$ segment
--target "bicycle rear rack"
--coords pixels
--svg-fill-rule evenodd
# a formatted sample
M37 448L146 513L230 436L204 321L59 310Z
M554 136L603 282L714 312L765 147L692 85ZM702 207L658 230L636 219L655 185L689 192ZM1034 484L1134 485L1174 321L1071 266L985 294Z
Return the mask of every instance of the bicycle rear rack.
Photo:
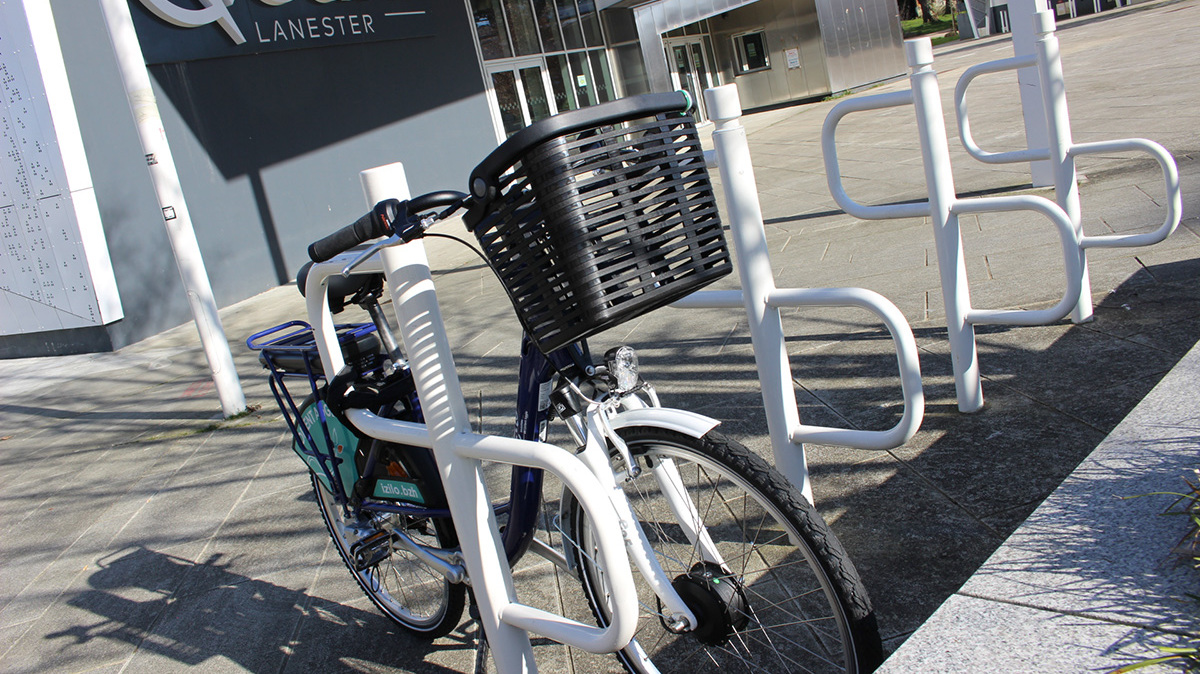
M304 321L290 321L251 335L246 342L248 348L260 352L260 361L269 372L270 389L293 437L293 449L326 486L340 504L344 504L359 477L353 459L358 440L353 433L328 413L322 394L325 377L312 327ZM379 366L379 342L374 324L369 323L336 325L338 340L346 357L358 367L373 370ZM299 383L300 378L306 380L313 404L305 407L303 399L299 406L287 384L289 380Z

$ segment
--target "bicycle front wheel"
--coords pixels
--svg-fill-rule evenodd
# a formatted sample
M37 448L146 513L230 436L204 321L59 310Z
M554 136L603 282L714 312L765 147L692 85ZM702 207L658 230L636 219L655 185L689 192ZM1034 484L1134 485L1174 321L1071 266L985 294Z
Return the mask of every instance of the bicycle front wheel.
M642 613L633 642L617 655L629 672L694 672L714 670L738 672L871 672L882 660L882 648L873 610L857 571L821 517L775 469L745 447L714 432L698 438L656 427L633 427L618 431L643 472L624 487L641 525L671 583L701 622L695 629L684 631L671 624L659 599L635 573ZM611 601L603 571L597 564L591 524L573 498L568 505L566 534L592 611L601 626L609 623ZM681 485L687 498L667 499Z

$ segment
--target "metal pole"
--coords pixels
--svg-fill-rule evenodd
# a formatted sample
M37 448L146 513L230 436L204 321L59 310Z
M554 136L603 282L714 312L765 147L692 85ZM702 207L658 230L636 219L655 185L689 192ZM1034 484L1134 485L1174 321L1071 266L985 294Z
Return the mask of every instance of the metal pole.
M779 309L768 305L768 298L775 289L758 195L745 130L740 123L742 112L736 85L726 85L704 91L708 112L715 125L713 140L719 159L719 171L726 193L731 235L735 240L738 269L767 420L776 468L812 503L812 496L803 445L794 445L796 451L783 451L792 447L791 430L801 425Z
M468 415L437 299L424 246L420 241L407 245L386 247L380 254L388 281L399 280L398 287L391 288L397 309L399 328L407 357L414 363L415 382L446 493L454 495L449 503L469 577L474 580L472 591L480 610L480 619L497 671L504 673L537 671L528 632L501 620L501 612L515 603L516 594L507 559L498 539L497 523L486 488L481 461L463 456L457 451L457 440L470 430ZM362 171L360 177L368 205L388 198L407 199L410 195L403 164L397 163Z
M1083 236L1080 200L1075 163L1069 152L1073 143L1067 104L1059 43L1055 31L1055 19L1052 12L1045 10L1036 13L1029 21L1030 29L1037 35L1036 46L1039 76L1043 85L1041 94L1047 120L1048 144L1053 169L1056 201L1067 215L1081 240ZM1093 319L1090 278L1085 251L1081 246L1078 253L1080 257L1081 285L1079 300L1071 315L1072 323L1083 323Z
M224 332L165 133L147 70L126 0L101 0L101 5L124 85L172 248L225 417L232 416L246 410L245 399Z
M982 408L983 400L973 325L967 320L971 310L968 284L958 216L951 209L957 201L937 76L932 67L933 57L931 42L928 38L905 41L906 58L911 71L910 80L929 197L929 213L933 226L946 314L947 326L959 411L974 412Z
M1025 128L1026 148L1043 148L1048 146L1047 116L1042 95L1042 79L1036 67L1026 67L1018 70L1017 74ZM1036 36L1033 29L1035 13L1046 8L1044 0L1009 0L1008 5L1014 57L1034 56ZM1030 162L1032 186L1043 187L1054 184L1054 167L1049 160L1036 160Z

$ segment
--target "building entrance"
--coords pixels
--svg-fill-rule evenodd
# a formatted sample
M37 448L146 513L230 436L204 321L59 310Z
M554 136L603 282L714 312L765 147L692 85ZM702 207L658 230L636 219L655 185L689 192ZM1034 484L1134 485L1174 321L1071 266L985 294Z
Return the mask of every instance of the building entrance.
M533 122L550 116L558 112L553 97L549 95L551 83L542 58L535 58L523 61L508 61L502 65L492 65L488 67L489 82L494 104L499 112L505 135L511 135Z
M677 90L685 90L692 98L696 107L697 121L708 120L703 99L703 91L718 84L711 73L710 59L701 37L687 37L664 39L667 60L670 65L672 83Z

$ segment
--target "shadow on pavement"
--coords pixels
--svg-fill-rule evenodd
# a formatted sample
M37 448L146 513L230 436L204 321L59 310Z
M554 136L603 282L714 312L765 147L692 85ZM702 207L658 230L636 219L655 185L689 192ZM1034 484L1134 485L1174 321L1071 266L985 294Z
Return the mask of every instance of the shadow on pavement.
M96 615L98 620L44 635L64 652L97 639L121 642L137 648L139 659L149 655L167 659L156 668L179 666L215 666L214 659L230 661L251 672L310 671L369 671L394 668L416 672L448 672L453 670L423 661L423 657L442 649L475 649L471 638L442 640L436 646L407 637L371 608L365 610L316 598L305 592L229 572L217 553L201 564L139 546L119 551L98 561L99 568L87 577L88 589L73 596L67 603ZM200 580L206 589L190 594L180 590Z

